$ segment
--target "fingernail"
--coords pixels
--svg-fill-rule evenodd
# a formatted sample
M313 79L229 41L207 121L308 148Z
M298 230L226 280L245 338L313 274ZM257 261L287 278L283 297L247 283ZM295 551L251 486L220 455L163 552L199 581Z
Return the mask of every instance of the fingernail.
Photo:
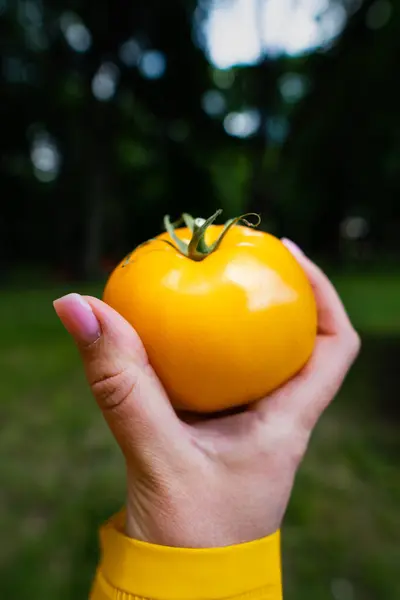
M94 314L90 305L83 297L76 293L72 293L55 300L53 303L55 310L61 321L66 329L78 343L89 344L97 340L101 334L100 324Z
M282 238L281 241L287 248L290 252L296 256L297 255L304 256L304 252L299 248L299 246L292 241L286 238Z

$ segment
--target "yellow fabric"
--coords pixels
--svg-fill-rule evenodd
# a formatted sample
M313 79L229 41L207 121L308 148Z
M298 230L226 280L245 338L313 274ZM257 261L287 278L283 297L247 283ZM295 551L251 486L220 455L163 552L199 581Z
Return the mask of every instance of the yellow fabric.
M266 538L252 542L224 548L200 549L184 549L153 545L128 538L123 533L124 514L120 513L102 527L100 534L102 549L102 556L90 597L93 600L227 600L231 598L238 600L282 600L280 549L280 533L278 532Z

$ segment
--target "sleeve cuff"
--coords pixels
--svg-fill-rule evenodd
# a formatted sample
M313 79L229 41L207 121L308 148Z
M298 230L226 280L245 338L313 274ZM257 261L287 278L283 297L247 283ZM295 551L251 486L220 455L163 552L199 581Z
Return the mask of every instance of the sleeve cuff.
M282 600L281 585L280 531L263 539L230 547L206 549L188 549L159 546L131 539L123 534L124 513L120 513L101 528L102 560L97 576L96 588L101 588L105 598L119 598L121 592L133 598L143 598L157 600L211 600L246 597L246 600Z

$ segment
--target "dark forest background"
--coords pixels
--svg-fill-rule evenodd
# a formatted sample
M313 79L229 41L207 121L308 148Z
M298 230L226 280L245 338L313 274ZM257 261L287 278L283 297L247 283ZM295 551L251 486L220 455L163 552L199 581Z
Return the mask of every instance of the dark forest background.
M263 229L292 238L328 270L365 342L361 357L334 406L322 420L302 469L284 529L286 599L391 600L400 596L398 577L400 481L397 468L399 407L397 366L400 358L400 92L400 4L392 0L332 0L321 3L321 14L340 4L345 23L341 34L316 49L296 56L271 52L258 31L261 52L256 63L218 69L209 58L206 23L215 4L228 6L236 0L97 0L0 0L0 325L0 447L1 455L0 522L4 527L0 549L2 598L85 599L97 558L96 528L123 500L123 474L118 453L88 395L76 354L53 314L50 300L73 289L98 295L112 266L137 244L159 232L164 213L176 218L183 210L206 218L221 206L225 219L248 211L261 213ZM257 0L258 19L269 0Z

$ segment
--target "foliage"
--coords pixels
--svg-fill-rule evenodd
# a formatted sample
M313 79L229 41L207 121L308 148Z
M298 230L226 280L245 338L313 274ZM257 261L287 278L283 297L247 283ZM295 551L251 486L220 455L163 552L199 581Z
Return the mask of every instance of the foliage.
M399 177L397 168L400 124L397 107L399 99L393 76L396 68L399 11L392 11L388 20L375 21L384 0L344 1L349 18L342 36L328 48L303 57L273 56L263 52L258 63L221 72L210 65L204 52L204 25L212 1L150 0L132 3L107 1L92 4L73 0L4 2L0 20L4 67L0 75L2 123L0 173L4 202L2 221L3 266L9 271L17 264L47 264L61 276L97 275L105 258L119 258L135 244L157 232L164 213L178 214L183 210L206 216L222 205L227 217L246 210L261 211L267 229L293 237L307 248L336 260L341 258L368 261L379 255L399 256ZM223 126L226 115L249 109L255 110L260 122L253 134L241 138L229 136ZM340 227L344 219L355 216L366 220L359 239L343 243ZM221 114L207 115L203 105L210 91L222 106Z

